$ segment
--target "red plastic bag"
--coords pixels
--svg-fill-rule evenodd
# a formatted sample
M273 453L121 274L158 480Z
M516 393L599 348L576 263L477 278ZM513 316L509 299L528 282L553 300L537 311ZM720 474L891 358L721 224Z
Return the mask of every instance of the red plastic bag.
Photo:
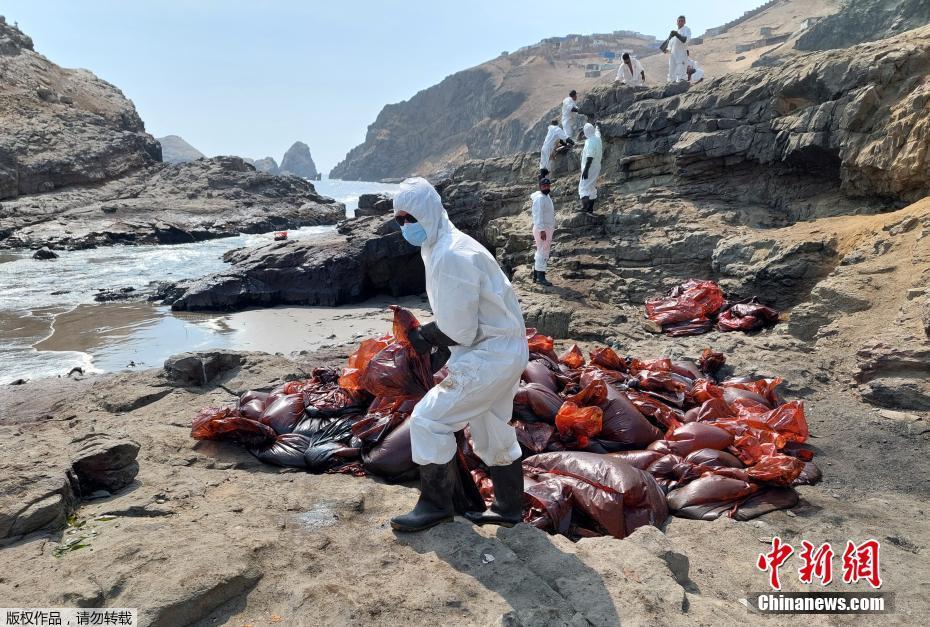
M571 402L565 402L560 409L555 420L556 426L560 434L564 439L577 441L579 447L587 447L590 438L599 433L601 429L603 413L599 407L581 407Z
M646 312L649 319L661 325L693 321L697 319L709 317L719 311L725 303L724 293L715 282L692 279L670 291L667 296L646 301Z
M809 430L806 420L802 401L792 401L776 408L761 417L760 421L772 429L785 436L786 440L800 443L805 442L809 436Z
M784 486L791 486L804 469L805 463L798 458L780 454L764 456L748 470L749 477L755 481Z
M523 461L524 474L550 486L546 493L565 494L560 490L556 492L551 482L570 486L572 505L597 524L603 532L618 538L624 538L637 528L646 525L661 526L667 517L668 511L664 495L652 476L615 457L581 452L555 452L536 455ZM544 489L533 486L527 492L533 492Z
M356 391L364 389L361 383L361 379L365 368L373 357L379 352L391 344L390 335L376 339L370 338L361 342L357 350L350 355L347 367L343 370L338 382L339 386L347 390Z
M564 401L558 394L543 385L532 383L518 389L514 397L514 417L531 422L540 421L554 425L555 417Z
M775 324L779 318L778 311L757 303L740 303L732 306L720 315L717 322L717 326L720 331L751 331Z
M200 440L226 440L238 442L247 445L256 445L275 440L276 434L272 428L257 421L242 417L233 408L203 408L192 421L191 437Z
M553 338L537 333L536 328L527 328L526 333L529 350L532 353L549 354L553 354L554 344Z
M576 343L572 345L572 346L561 354L558 359L559 363L564 364L570 368L574 369L582 367L585 363L584 357L583 353Z
M618 356L616 352L611 347L604 347L596 349L590 353L590 359L591 365L596 366L602 369L610 371L626 372L628 368L625 360Z
M305 407L302 393L293 393L280 398L266 408L260 419L261 423L271 426L277 434L290 433L303 416Z
M726 362L726 357L721 353L714 351L708 347L703 349L698 365L703 373L709 376L713 376Z
M521 446L532 454L541 453L547 449L550 441L555 433L555 429L552 425L541 422L524 422L517 420L511 422L516 431L517 439Z

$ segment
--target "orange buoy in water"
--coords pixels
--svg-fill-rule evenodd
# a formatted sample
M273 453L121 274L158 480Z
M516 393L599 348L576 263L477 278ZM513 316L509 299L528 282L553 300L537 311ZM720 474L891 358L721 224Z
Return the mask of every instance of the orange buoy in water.
M274 233L274 241L280 241L287 240L288 236L288 232L286 231L280 231Z

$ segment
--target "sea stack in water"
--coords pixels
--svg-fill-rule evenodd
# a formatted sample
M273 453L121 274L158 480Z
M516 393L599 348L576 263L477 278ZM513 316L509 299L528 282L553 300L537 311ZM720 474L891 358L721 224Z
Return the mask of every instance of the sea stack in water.
M301 177L313 179L317 177L318 173L310 152L308 145L299 141L293 144L286 152L281 163L280 174L293 174Z

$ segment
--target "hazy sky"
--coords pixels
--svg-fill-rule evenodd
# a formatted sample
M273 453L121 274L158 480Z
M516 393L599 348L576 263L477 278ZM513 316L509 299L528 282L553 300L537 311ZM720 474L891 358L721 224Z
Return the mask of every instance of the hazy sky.
M703 0L699 2L591 0L577 2L488 0L449 2L441 0L300 2L296 0L7 0L0 3L0 12L34 39L36 50L62 66L86 68L119 87L135 104L152 135L178 134L207 155L234 154L256 158L270 155L280 162L283 153L296 139L308 143L318 167L325 173L362 140L383 105L404 100L448 75L547 37L628 29L654 35L667 34L679 13L685 13L695 36L761 4L761 0Z

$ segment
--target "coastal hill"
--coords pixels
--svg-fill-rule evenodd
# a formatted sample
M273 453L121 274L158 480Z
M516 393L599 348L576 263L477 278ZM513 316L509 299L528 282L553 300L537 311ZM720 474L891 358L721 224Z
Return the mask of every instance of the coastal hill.
M548 120L557 115L557 107L571 88L583 95L595 87L615 81L616 65L605 60L603 53L629 51L643 61L649 85L663 84L667 73L667 57L659 53L657 37L624 31L606 34L576 35L550 38L452 75L406 101L385 106L368 129L365 142L352 149L330 173L330 177L354 180L375 180L447 173L467 160L489 158L539 149ZM749 68L761 55L784 43L783 35L793 36L821 17L835 13L843 6L834 0L772 0L731 23L712 29L708 37L695 30L695 51L709 77ZM691 15L691 24L700 23L700 14ZM669 27L674 27L674 15L669 20ZM587 70L590 64L598 67L593 71ZM766 37L776 38L766 45Z
M352 180L377 180L438 171L472 158L485 158L533 149L538 144L548 120L557 113L555 109L573 88L582 93L605 79L606 74L586 76L586 65L606 63L601 52L608 50L620 52L628 50L640 56L658 53L654 37L626 31L612 33L553 37L449 76L438 84L421 91L406 101L385 106L368 129L365 142L354 148L330 173L330 177Z

